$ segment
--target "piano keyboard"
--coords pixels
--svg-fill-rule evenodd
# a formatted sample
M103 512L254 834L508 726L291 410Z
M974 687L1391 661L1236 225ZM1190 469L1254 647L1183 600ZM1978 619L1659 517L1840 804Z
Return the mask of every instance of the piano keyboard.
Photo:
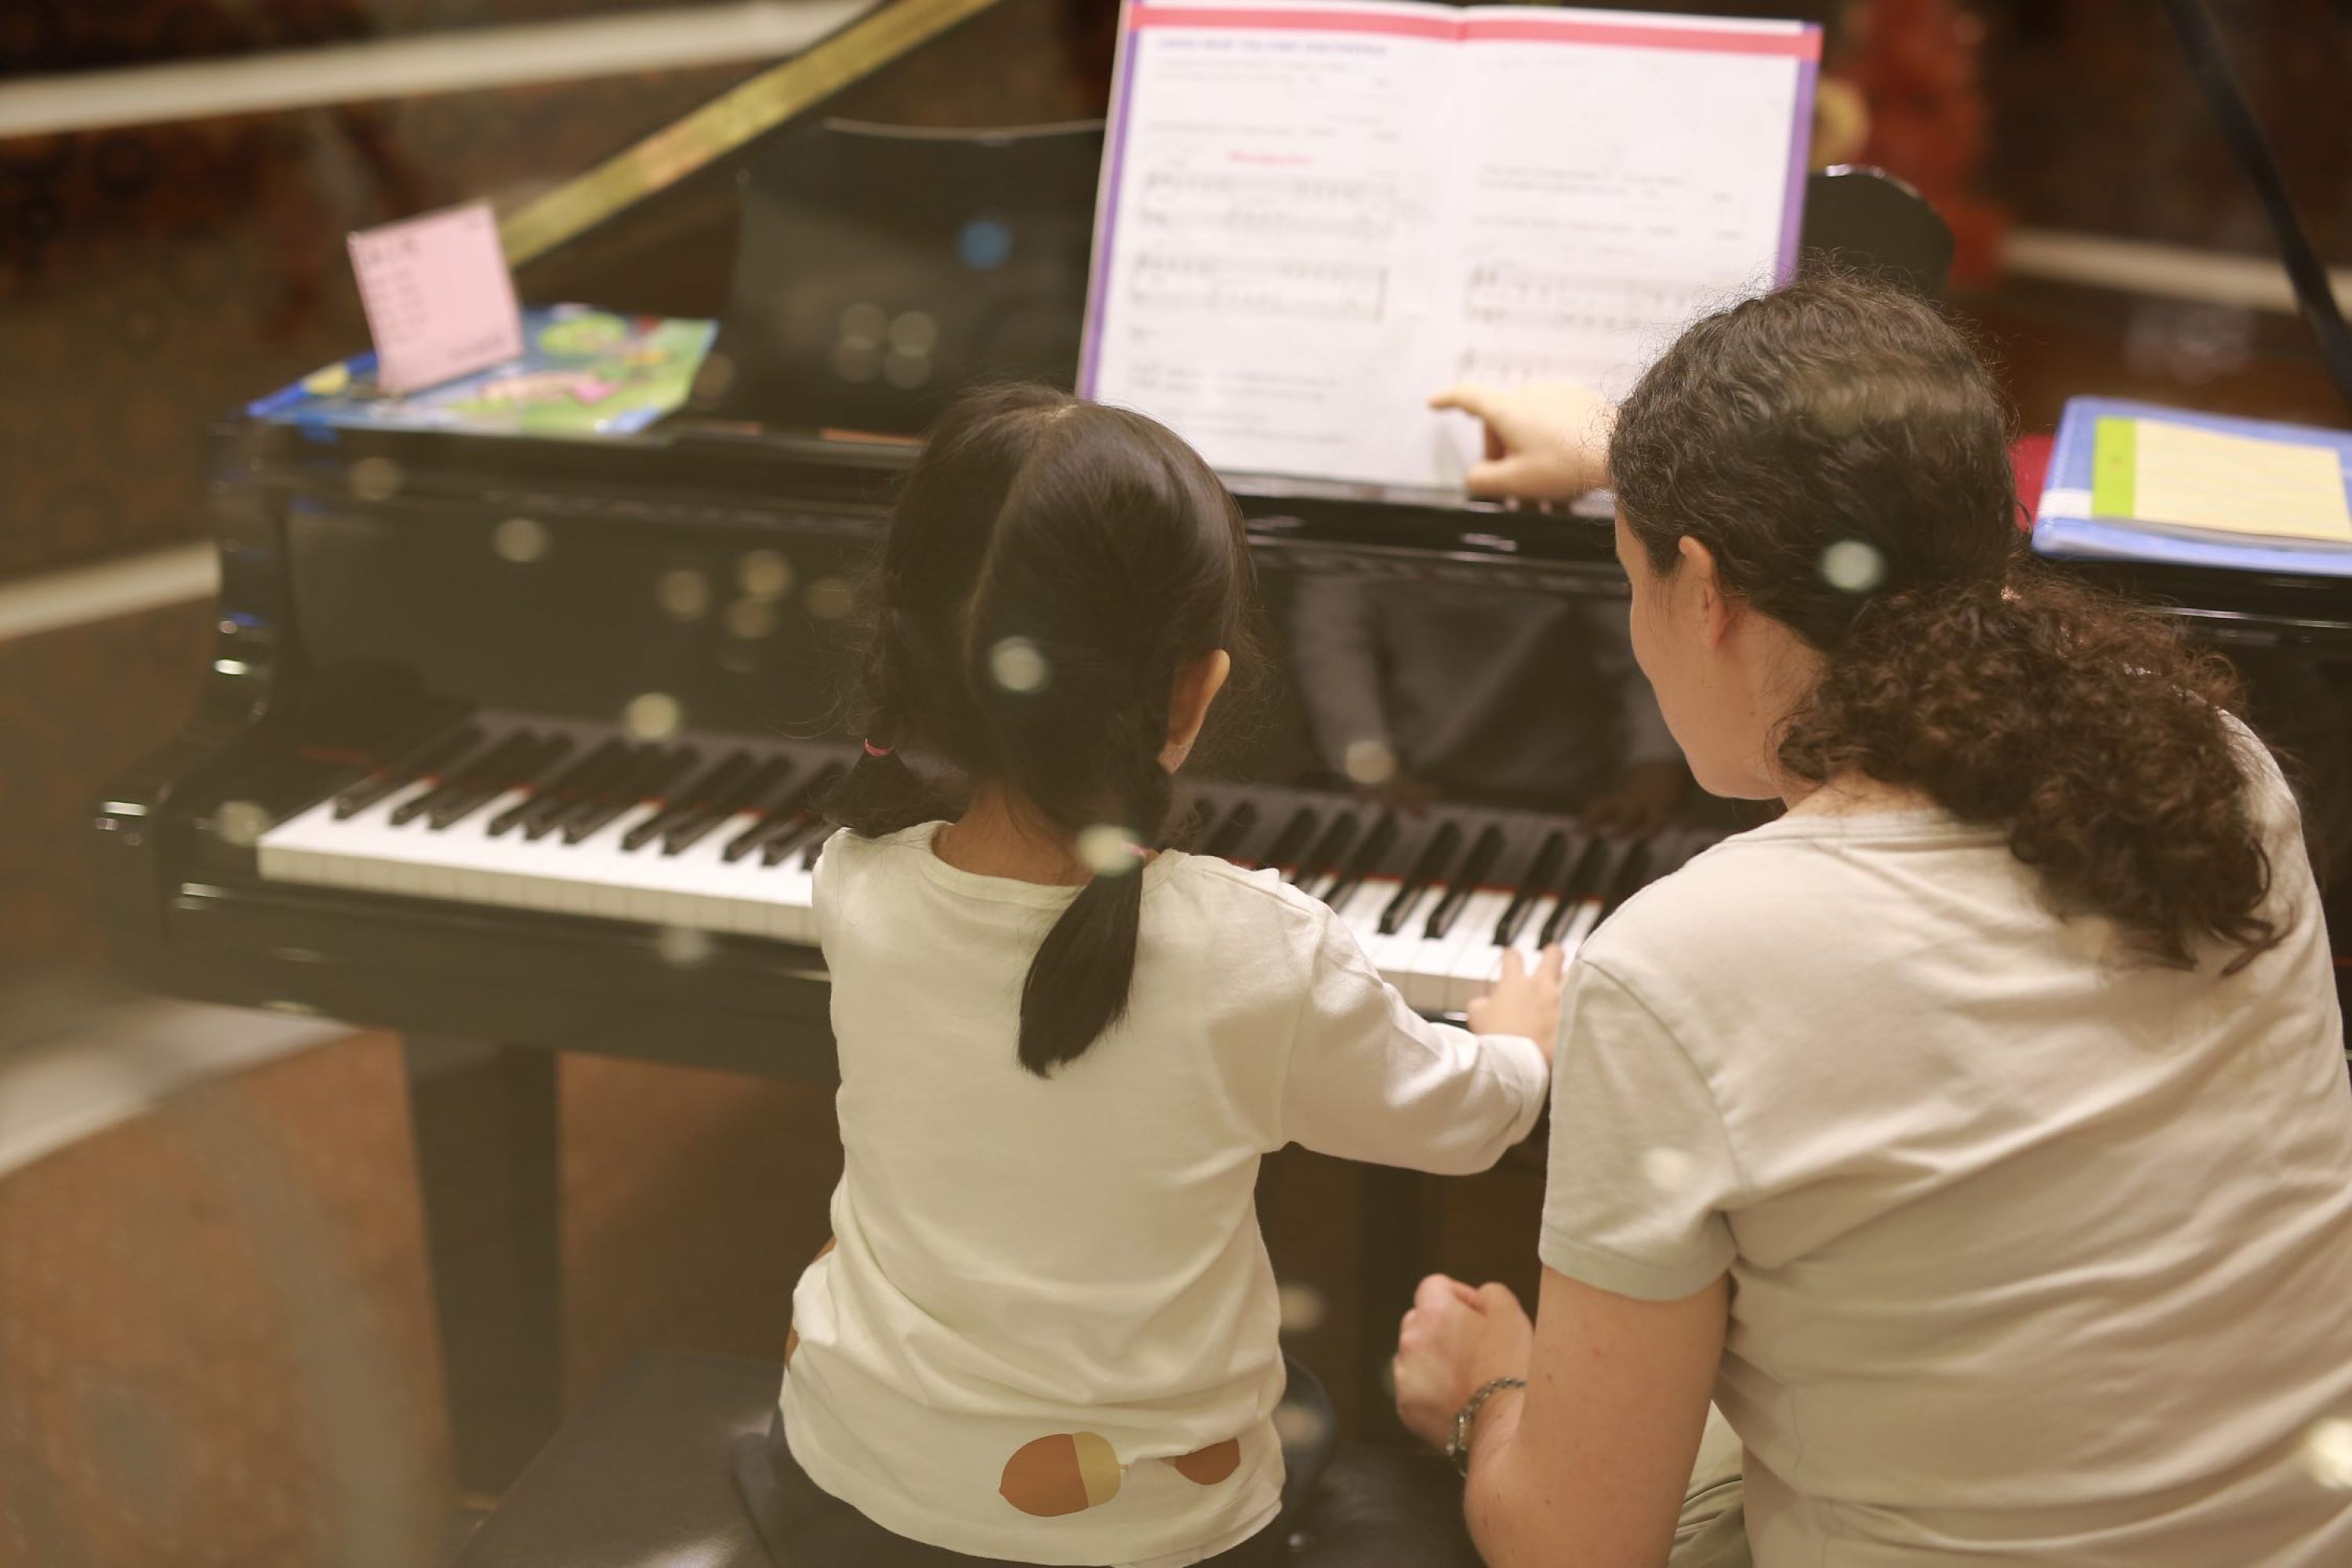
M814 942L813 867L825 835L822 797L850 763L846 749L698 737L655 744L590 728L476 716L378 769L354 769L323 799L267 831L257 841L259 876L268 880ZM1276 868L1297 888L1334 907L1378 969L1422 1012L1458 1013L1494 980L1507 948L1533 957L1549 944L1574 950L1619 900L1680 863L1706 840L1695 833L1640 841L1588 832L1570 819L1524 812L1439 806L1418 814L1300 789L1210 783L1200 784L1192 847L1246 865Z

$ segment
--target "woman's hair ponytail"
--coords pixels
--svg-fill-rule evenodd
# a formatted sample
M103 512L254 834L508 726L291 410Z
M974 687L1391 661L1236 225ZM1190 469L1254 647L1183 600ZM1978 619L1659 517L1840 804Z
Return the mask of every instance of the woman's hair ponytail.
M1999 826L2059 913L2105 915L2143 959L2190 968L2208 942L2238 949L2232 970L2279 940L2281 928L2263 913L2272 879L2229 717L2239 695L2227 666L2191 648L2171 623L2044 569L2023 552L2002 406L1983 361L1935 307L1910 293L1851 278L1814 277L1701 320L1645 374L1620 410L1610 464L1624 522L1661 575L1675 571L1685 536L1708 547L1726 591L1789 627L1823 657L1821 681L1781 723L1776 758L1786 775L1817 784L1852 773L1920 791L1963 821Z
M859 680L857 715L872 742L831 803L835 820L861 836L880 836L948 815L974 789L996 789L1024 819L1075 846L1093 873L1045 935L1021 992L1018 1060L1041 1077L1076 1059L1125 1015L1141 929L1143 847L1156 841L1171 815L1174 784L1161 759L1178 675L1219 650L1245 651L1252 579L1245 536L1235 503L1202 461L1163 426L1131 412L1083 403L1049 388L1014 385L967 395L943 415L897 507L871 595L872 624ZM946 775L930 783L908 750Z

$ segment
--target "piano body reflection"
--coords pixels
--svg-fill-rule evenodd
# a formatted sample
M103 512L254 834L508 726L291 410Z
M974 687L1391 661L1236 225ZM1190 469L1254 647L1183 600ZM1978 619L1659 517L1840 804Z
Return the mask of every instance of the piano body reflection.
M461 1485L495 1490L552 1429L556 1399L553 1048L828 1080L827 993L808 900L826 788L856 754L841 722L860 579L911 446L821 433L828 401L866 409L879 369L819 331L800 374L778 373L744 329L799 340L802 311L755 309L759 280L781 267L804 288L900 318L906 302L858 298L889 269L832 259L807 276L760 247L805 230L761 219L755 179L721 352L738 385L641 435L584 440L318 428L247 417L217 432L208 500L223 566L219 633L202 710L190 731L100 805L97 831L117 930L154 985L193 998L305 1010L405 1035ZM1614 905L1738 823L1692 792L1672 823L1634 833L1592 825L1587 810L1636 769L1671 756L1623 640L1625 590L1604 526L1532 512L1236 479L1269 606L1264 678L1197 763L1184 842L1281 873L1340 911L1379 968L1425 1012L1458 1013L1511 949L1578 943ZM696 175L521 272L525 297L572 296L625 309L719 314L709 260L738 222L734 188ZM2352 654L2352 610L2326 584L2195 574L2153 584L2189 616L2301 668ZM947 236L968 230L961 177L882 190L859 233L887 250L914 208L948 203ZM1402 1198L1367 1219L1367 1268L1400 1300L1421 1263ZM1066 264L1055 299L1067 326L974 363L1046 373L1077 331ZM922 142L852 132L819 165L827 190L840 158L920 156ZM808 416L782 425L729 405L764 374ZM788 165L764 190L793 195L790 130L769 151ZM1092 180L1012 184L1090 202ZM1087 231L1084 206L1063 212L1060 247ZM908 382L918 400L945 392L945 374ZM761 153L712 160L727 174Z

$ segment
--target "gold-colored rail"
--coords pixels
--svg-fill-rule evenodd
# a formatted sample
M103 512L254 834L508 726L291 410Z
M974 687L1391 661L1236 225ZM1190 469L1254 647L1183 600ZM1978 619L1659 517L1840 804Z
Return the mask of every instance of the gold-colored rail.
M792 58L750 79L673 123L500 219L500 236L509 267L520 267L767 132L992 5L998 0L896 0L867 14Z

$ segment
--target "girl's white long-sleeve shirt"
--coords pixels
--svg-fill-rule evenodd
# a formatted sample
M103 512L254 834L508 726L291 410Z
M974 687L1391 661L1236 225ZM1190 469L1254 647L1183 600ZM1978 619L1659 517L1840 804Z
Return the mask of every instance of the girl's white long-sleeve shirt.
M1274 1518L1283 1469L1271 1416L1283 1389L1278 1300L1253 1203L1260 1157L1292 1142L1328 1154L1448 1173L1483 1170L1531 1129L1548 1094L1546 1057L1528 1039L1475 1036L1420 1019L1374 972L1339 918L1274 875L1172 851L1145 863L1141 932L1126 1017L1075 1062L1041 1079L1016 1059L1019 1002L1031 958L1074 890L975 875L934 854L935 822L875 840L837 834L818 863L814 907L832 984L845 1172L831 1205L836 1244L800 1280L782 1407L793 1454L814 1481L893 1532L969 1554L1044 1563L1191 1563L1242 1542Z

